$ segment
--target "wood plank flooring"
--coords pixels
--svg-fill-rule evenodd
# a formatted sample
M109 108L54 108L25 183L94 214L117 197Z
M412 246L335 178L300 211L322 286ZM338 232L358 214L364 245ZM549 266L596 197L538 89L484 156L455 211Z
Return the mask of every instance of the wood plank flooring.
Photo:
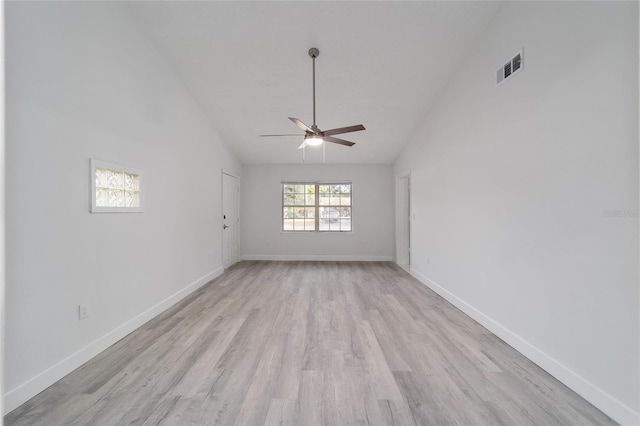
M616 424L608 417L412 277L394 263L346 262L275 262L245 261L234 266L222 275L158 317L137 330L3 418L6 425L232 425L449 425L515 424L520 425L563 425Z

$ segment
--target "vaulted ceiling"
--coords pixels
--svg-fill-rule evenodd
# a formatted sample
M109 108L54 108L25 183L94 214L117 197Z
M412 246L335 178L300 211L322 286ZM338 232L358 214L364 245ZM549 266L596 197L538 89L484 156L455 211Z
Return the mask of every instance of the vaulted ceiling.
M326 150L326 163L392 163L401 149L424 120L430 106L444 89L450 77L496 14L500 2L327 2L323 1L295 2L176 2L136 2L128 4L140 20L142 28L163 53L217 130L244 164L271 163L301 163L303 153L297 149L303 137L259 138L259 134L301 133L287 117L296 117L310 125L312 121L312 64L307 52L313 46L321 51L316 63L317 123L321 130L362 123L368 130L341 136L356 143L352 148L328 143ZM322 162L322 148L307 148L305 162Z

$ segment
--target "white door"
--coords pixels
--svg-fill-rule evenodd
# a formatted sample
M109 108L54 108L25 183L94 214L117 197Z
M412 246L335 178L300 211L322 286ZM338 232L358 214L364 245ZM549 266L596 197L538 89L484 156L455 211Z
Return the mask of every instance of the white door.
M239 221L239 191L238 178L223 171L222 199L223 197L223 225L223 267L227 268L239 261L238 239L239 233L238 229Z
M396 262L401 265L408 267L410 266L410 221L410 174L406 173L397 177L396 194Z

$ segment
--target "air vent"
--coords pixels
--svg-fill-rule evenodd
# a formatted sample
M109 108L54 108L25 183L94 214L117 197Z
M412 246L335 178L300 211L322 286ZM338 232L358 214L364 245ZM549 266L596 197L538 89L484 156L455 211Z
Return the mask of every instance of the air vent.
M512 66L513 72L515 72L519 70L521 68L522 56L519 52L513 59L512 62L513 65Z
M512 58L497 70L496 75L496 84L499 85L509 78L521 71L523 68L523 49L519 50Z
M506 63L503 68L504 70L504 76L505 80L507 78L511 75L511 62Z

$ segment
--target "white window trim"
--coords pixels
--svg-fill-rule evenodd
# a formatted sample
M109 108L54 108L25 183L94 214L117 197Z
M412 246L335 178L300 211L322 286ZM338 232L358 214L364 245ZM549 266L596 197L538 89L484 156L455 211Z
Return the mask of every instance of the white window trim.
M307 234L311 233L336 234L354 234L353 225L353 182L348 180L339 180L335 181L281 181L280 190L281 205L280 234ZM348 184L351 188L351 203L349 207L351 208L351 230L319 230L319 224L316 220L316 230L284 230L284 222L283 211L284 207L292 207L284 205L284 200L283 185L287 184L300 185L331 185ZM314 206L317 213L320 207L319 203L319 194L316 190L316 198Z
M143 174L142 170L117 164L94 159L91 159L90 175L91 187L91 194L90 213L139 213L144 212L143 181ZM103 168L121 171L139 176L139 195L140 207L105 207L96 205L96 168Z

